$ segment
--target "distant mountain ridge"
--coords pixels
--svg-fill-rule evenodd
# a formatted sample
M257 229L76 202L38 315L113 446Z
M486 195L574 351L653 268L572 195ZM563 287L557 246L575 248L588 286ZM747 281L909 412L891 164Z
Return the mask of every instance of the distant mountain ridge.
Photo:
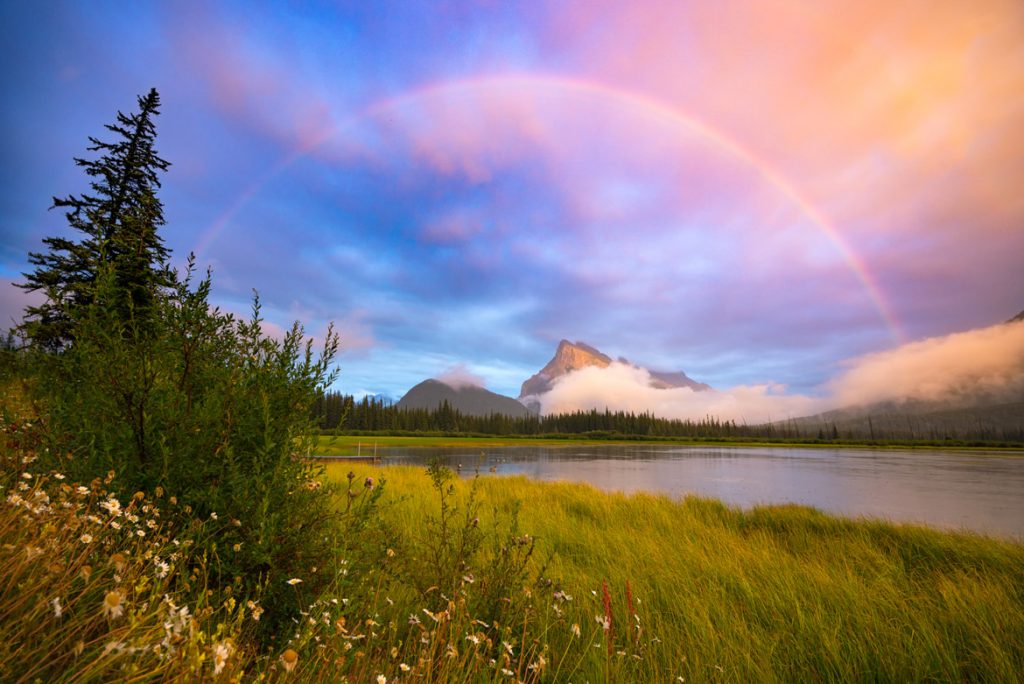
M433 379L428 379L411 388L396 404L397 408L435 410L446 401L453 408L467 415L484 417L494 414L500 414L512 417L525 417L531 414L528 408L513 398L498 394L477 386L468 385L455 388L443 382Z
M588 367L606 368L614 362L611 358L590 345L579 341L573 342L563 339L559 343L554 356L540 371L529 378L522 384L519 400L532 408L536 407L539 403L536 397L549 391L557 379L569 373ZM687 388L696 391L703 391L711 389L709 385L695 381L681 371L671 372L653 371L646 369L651 376L650 386L658 389ZM619 359L620 362L639 367L625 359Z

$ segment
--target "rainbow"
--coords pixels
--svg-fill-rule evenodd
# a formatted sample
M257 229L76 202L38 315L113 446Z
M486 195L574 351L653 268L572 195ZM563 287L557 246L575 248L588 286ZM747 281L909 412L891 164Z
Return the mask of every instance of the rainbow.
M204 252L242 207L273 178L301 157L310 153L334 135L363 121L379 117L405 105L431 98L464 94L486 94L491 90L525 89L537 93L549 93L556 96L584 96L602 99L631 109L667 127L697 135L756 171L761 178L777 190L826 236L862 287L896 342L903 342L903 335L891 307L865 264L835 226L789 181L768 163L727 135L698 119L653 98L593 81L550 75L520 74L503 74L436 82L376 101L346 117L285 155L283 159L263 173L238 196L201 236L194 250L198 254Z

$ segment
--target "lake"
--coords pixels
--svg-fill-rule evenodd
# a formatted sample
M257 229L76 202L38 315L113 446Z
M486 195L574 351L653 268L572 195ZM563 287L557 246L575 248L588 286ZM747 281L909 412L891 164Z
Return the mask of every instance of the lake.
M481 449L450 448L382 449L377 452L384 464L424 464L437 456L467 477L478 469L481 475L524 475L535 479L585 482L609 491L662 493L675 497L696 494L746 508L763 503L796 503L847 516L867 516L950 529L965 529L1024 541L1024 453L931 450L894 450L758 447L690 447L647 445L610 446L508 447Z

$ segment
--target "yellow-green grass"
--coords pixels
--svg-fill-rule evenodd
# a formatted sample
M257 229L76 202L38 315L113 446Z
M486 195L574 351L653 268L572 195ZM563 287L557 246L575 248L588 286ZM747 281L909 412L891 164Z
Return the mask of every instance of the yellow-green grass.
M635 439L622 440L567 437L563 438L546 438L503 436L440 436L430 435L408 436L380 435L318 435L313 450L314 455L333 456L373 456L374 449L393 448L455 448L482 449L514 446L569 447L607 445L716 446L741 447L745 446L768 447L831 448L887 448L904 449L923 448L928 450L947 449L960 451L967 450L982 453L986 451L997 451L1001 454L1014 453L1024 454L1024 449L1000 445L982 446L958 446L923 443L916 447L912 443L821 442L728 440L724 439L707 440L682 438L649 440Z
M842 519L799 506L763 507L744 512L707 499L672 500L662 496L609 494L581 484L539 482L520 477L486 477L478 481L482 526L488 525L488 511L509 511L515 501L521 502L521 528L539 538L539 551L555 553L547 571L572 597L564 622L547 632L553 655L574 648L566 624L579 623L587 649L566 658L579 681L628 678L639 681L704 681L888 681L955 680L1018 681L1024 671L1024 546L1010 541L874 521ZM437 501L423 468L331 463L328 476L342 478L347 471L386 480L385 519L412 538L424 534L424 517L436 514ZM611 587L616 655L607 654L595 619L604 613L600 598L603 580ZM627 629L626 582L631 584L642 634L635 646L636 633ZM465 496L470 484L460 481L456 493Z

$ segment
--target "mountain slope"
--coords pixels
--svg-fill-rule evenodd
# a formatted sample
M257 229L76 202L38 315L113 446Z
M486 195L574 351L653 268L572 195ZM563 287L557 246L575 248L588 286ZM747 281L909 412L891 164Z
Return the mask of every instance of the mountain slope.
M487 416L496 413L514 417L525 417L531 412L522 404L512 398L492 392L480 387L468 385L456 388L434 379L428 379L411 388L397 403L398 408L433 410L442 405L446 399L450 406L466 415Z
M536 403L531 398L549 391L555 380L571 372L588 367L607 368L613 361L610 357L591 346L579 341L574 343L563 339L559 343L554 356L538 373L532 376L523 383L519 399L529 405ZM709 390L711 386L694 381L683 372L664 372L648 370L651 377L651 386L658 389L680 388L685 387L697 391ZM630 363L624 359L619 359L623 363Z

